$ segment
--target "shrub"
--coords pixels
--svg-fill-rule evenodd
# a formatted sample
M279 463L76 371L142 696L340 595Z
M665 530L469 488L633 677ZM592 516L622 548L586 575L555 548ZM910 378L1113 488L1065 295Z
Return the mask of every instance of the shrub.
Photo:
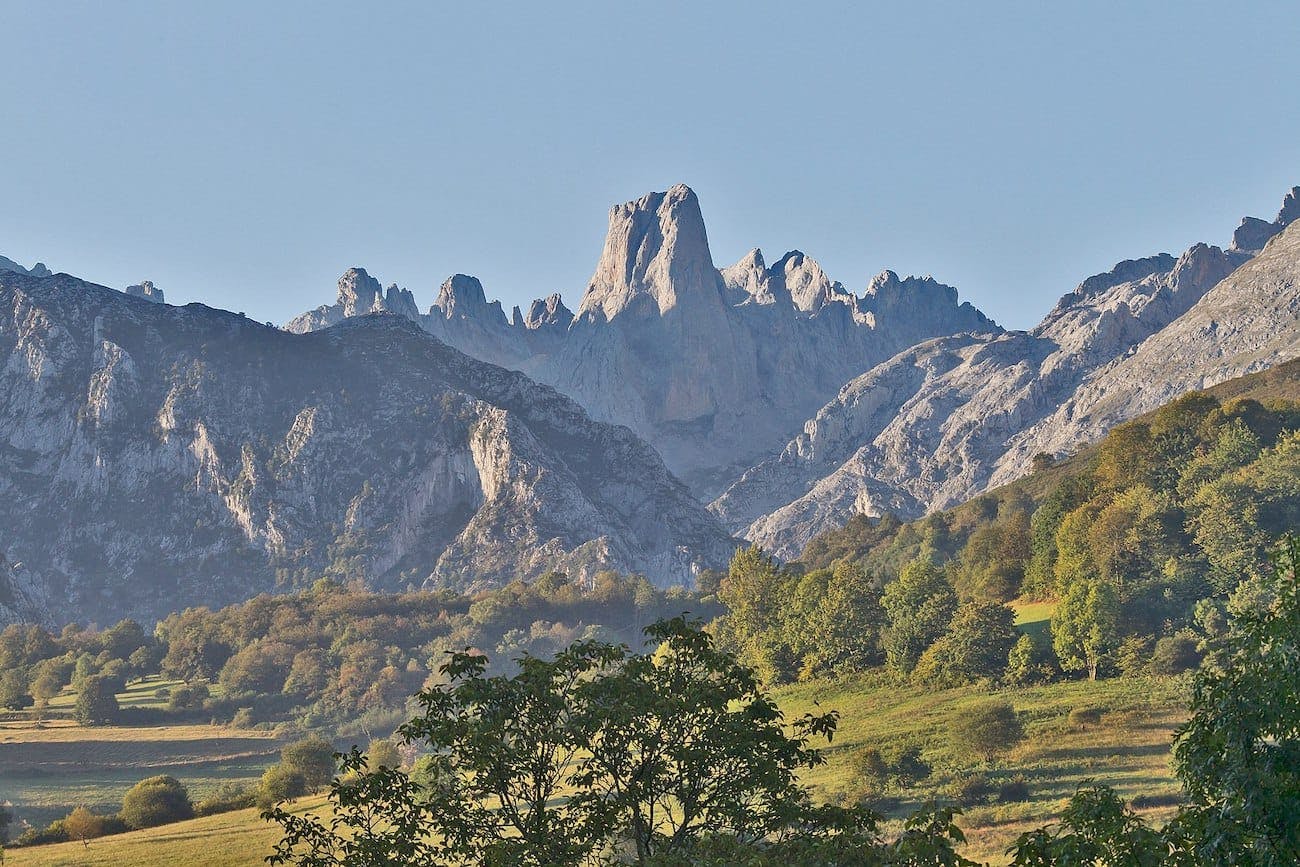
M957 778L947 787L947 795L961 807L970 807L986 803L993 791L992 787L986 777L980 774L968 774Z
M68 839L78 841L88 846L90 840L127 830L125 824L118 816L105 816L96 814L84 807L79 806L69 813L61 822Z
M231 725L236 728L244 729L253 727L258 723L252 707L241 707L236 711L231 720Z
M1000 783L997 792L997 800L1001 803L1023 802L1030 799L1030 789L1027 779L1022 775L1017 775Z
M1175 675L1195 668L1199 665L1201 658L1196 637L1186 632L1180 632L1174 635L1163 637L1156 642L1149 667L1153 673L1164 675Z
M992 762L997 753L1007 750L1019 743L1024 737L1024 729L1012 705L1004 701L993 700L977 706L956 719L952 726L951 734L955 743L967 751Z
M195 814L186 788L174 777L162 775L145 779L131 788L124 797L121 813L122 820L131 828L145 828L190 818Z
M256 803L260 808L269 809L278 803L295 799L307 793L308 788L304 775L298 770L281 764L269 768L262 776L256 795Z
M335 751L330 743L318 737L312 737L287 746L281 751L281 765L289 770L298 772L302 777L308 791L316 791L326 785L333 779L336 767Z
M210 795L194 807L196 816L207 816L255 806L257 791L256 787L241 786L233 783L224 783Z
M372 770L376 770L381 767L396 769L401 767L402 760L397 746L387 739L376 739L371 741L367 749L368 767Z

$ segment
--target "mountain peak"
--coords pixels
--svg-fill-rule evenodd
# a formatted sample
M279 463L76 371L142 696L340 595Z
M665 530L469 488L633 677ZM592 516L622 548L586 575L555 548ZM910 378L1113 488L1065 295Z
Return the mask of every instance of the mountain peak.
M1290 224L1300 218L1300 186L1295 186L1285 195L1282 205L1275 219L1271 223L1255 217L1245 216L1234 233L1230 250L1235 251L1258 252L1274 237Z
M660 315L680 304L683 294L704 291L719 297L720 279L712 260L703 219L696 194L684 184L677 184L665 192L650 193L634 201L615 206L610 212L608 231L601 256L579 308L579 314L598 313L608 320L643 298L652 302Z
M553 293L544 299L535 299L530 306L527 315L522 319L525 327L532 330L548 326L563 330L568 328L573 319L573 314L564 304L559 293Z
M372 311L377 307L376 300L382 298L382 287L378 280L370 276L364 268L351 267L339 279L337 286L337 303L342 306L345 316L361 315Z
M438 311L445 320L456 317L469 318L489 318L506 324L508 320L499 301L488 302L481 282L475 277L463 274L454 274L445 281L440 288L438 296L430 313Z
M125 294L157 303L165 303L164 293L161 289L156 287L151 281L145 280L137 284L129 286L124 290Z

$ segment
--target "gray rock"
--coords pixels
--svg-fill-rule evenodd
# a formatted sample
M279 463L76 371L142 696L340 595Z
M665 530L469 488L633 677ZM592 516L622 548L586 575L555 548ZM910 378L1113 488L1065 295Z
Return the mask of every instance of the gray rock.
M0 580L0 616L32 616L56 609L61 618L110 622L122 616L151 617L194 604L221 605L310 580L332 564L373 587L446 586L471 589L559 569L582 581L605 569L642 573L660 585L690 582L698 568L725 564L733 540L664 465L654 450L625 428L594 422L574 401L522 375L468 357L392 312L348 317L335 328L298 336L197 304L180 307L135 303L122 294L63 275L46 279L0 272L0 518L7 529L0 553L24 569ZM341 287L344 304L363 307L379 298L358 270Z

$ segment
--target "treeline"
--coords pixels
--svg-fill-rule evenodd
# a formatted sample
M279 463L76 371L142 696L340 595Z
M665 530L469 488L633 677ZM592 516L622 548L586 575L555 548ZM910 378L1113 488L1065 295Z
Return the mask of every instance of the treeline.
M1105 675L1153 670L1171 673L1196 665L1208 642L1223 632L1228 614L1258 605L1269 565L1267 545L1300 517L1300 404L1242 398L1226 402L1194 392L1142 419L1117 427L1095 447L1059 465L1043 454L1033 475L951 510L911 522L856 517L845 527L812 540L800 561L782 566L754 549L736 556L717 594L729 611L716 625L724 643L773 682L881 666L926 682L945 684L987 677L1026 682L1067 674ZM1018 635L1005 602L1018 598L1056 601L1050 634Z
M407 698L429 684L449 651L473 648L503 668L524 653L547 657L577 640L637 641L646 624L690 610L699 616L716 616L718 603L679 588L659 590L640 577L601 573L586 587L553 572L527 584L519 582L469 597L448 592L376 593L323 578L305 592L280 596L263 595L216 611L197 607L166 617L151 634L130 620L103 631L67 627L58 635L30 625L9 625L0 636L0 707L44 711L50 699L69 686L78 692L77 718L88 725L150 715L231 721L243 725L290 720L309 729L349 723L371 732L405 719ZM166 710L119 709L113 695L132 679L157 673L185 684L162 690Z

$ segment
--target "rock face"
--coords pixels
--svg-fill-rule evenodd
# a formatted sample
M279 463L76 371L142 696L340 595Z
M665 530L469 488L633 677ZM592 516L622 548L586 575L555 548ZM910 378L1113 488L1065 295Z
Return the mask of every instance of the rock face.
M160 304L165 303L165 297L163 291L155 286L152 282L147 280L137 284L129 286L124 290L127 295L140 298Z
M643 573L661 585L690 582L697 568L724 564L733 540L644 442L629 430L593 421L574 401L519 374L467 357L408 321L409 315L359 316L357 310L401 311L402 290L380 294L377 283L357 269L340 281L340 296L352 310L338 327L298 336L200 305L141 304L119 293L63 275L42 279L0 272L0 511L6 531L0 550L0 617L112 620L122 616L150 617L191 604L219 605L312 579L325 571L383 588L423 585L471 587L562 569L581 579L607 568ZM462 310L461 284L448 311Z
M1158 406L1188 390L1203 387L1286 360L1299 352L1300 228L1292 224L1298 191L1293 190L1275 222L1245 220L1242 227L1267 226L1271 241L1254 257L1240 228L1229 251L1198 243L1177 258L1165 255L1127 261L1078 285L1032 332L953 336L920 343L849 382L779 453L755 465L710 506L736 532L782 556L795 556L817 532L842 525L853 513L878 514L888 511L908 518L952 505L1028 472L1037 453L1062 454L1101 436L1113 425Z
M42 263L37 263L30 269L25 268L19 264L3 256L0 256L0 273L7 272L31 276L39 278L51 276L51 271Z
M714 267L698 198L688 187L681 185L612 208L604 248L575 315L554 294L507 318L499 303L488 303L477 280L459 274L445 282L432 309L417 319L424 328L471 356L523 371L575 398L597 419L627 425L651 442L674 470L701 495L712 496L755 461L777 448L850 378L919 341L959 332L999 333L999 327L967 303L959 303L956 291L931 279L881 273L859 297L827 277L815 260L795 250L768 267L757 249L725 270ZM285 326L294 333L320 329L355 314L340 286L338 302L298 317Z

